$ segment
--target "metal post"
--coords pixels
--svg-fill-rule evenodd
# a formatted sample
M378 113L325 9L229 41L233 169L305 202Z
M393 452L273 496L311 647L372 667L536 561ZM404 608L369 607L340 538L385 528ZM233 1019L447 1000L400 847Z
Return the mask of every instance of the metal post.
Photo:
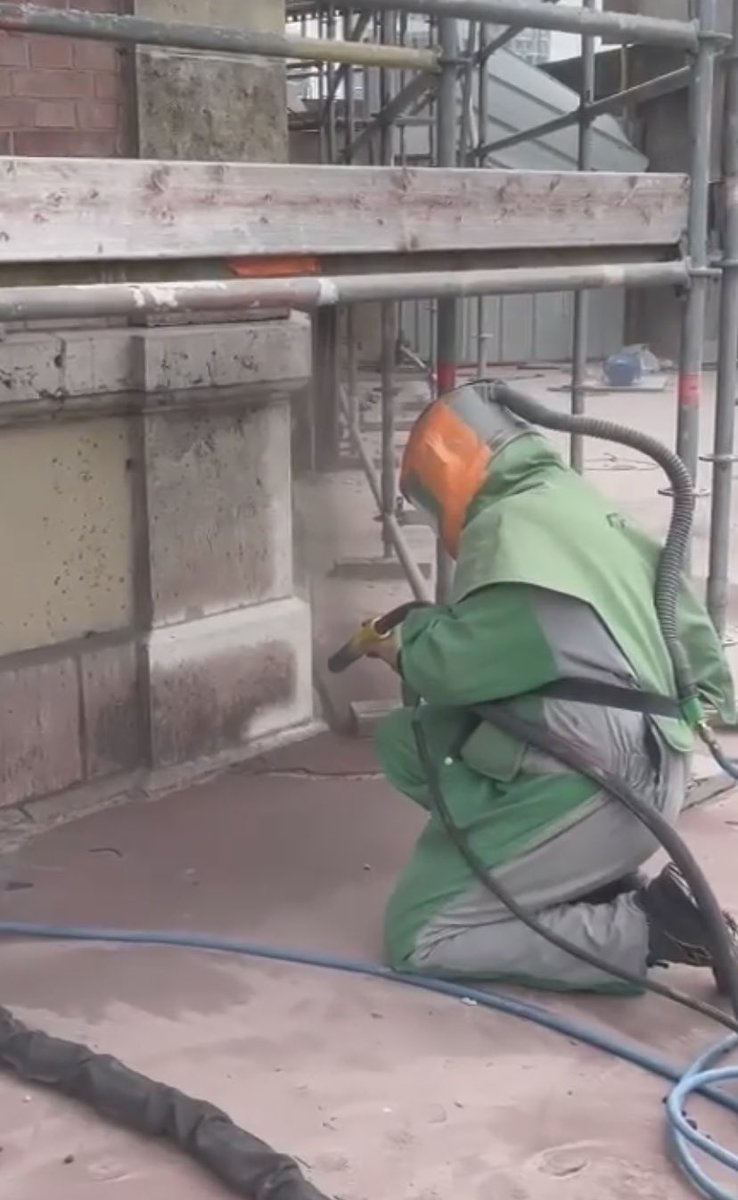
M383 556L387 558L392 557L394 549L389 523L394 514L396 493L395 468L395 412L394 379L395 346L397 333L396 304L392 301L384 301L381 306L381 467ZM380 100L385 116L381 129L381 163L386 166L393 164L394 130L389 111L392 100L392 85L388 73L383 70L380 77ZM395 42L396 24L394 13L386 12L382 15L382 44L391 44Z
M465 52L466 61L463 73L461 111L461 125L458 150L458 165L463 168L471 164L472 153L471 149L472 139L473 101L472 90L474 77L475 61L474 49L477 38L477 24L470 21Z
M320 62L316 64L316 81L317 97L323 117L320 121L318 133L319 141L319 159L321 164L325 164L329 161L328 150L328 140L325 116L327 112L327 106L325 96L325 63ZM317 11L317 27L318 37L322 40L324 31L324 19L325 13L322 5Z
M400 128L400 138L399 153L400 161L403 167L406 165L407 151L407 145L406 128L404 124ZM408 14L402 14L400 18L399 39L402 46L407 45L408 21ZM408 73L404 71L400 75L400 91L404 90L408 82Z
M406 167L407 157L407 148L406 127L404 123L398 125L398 141L395 160L404 171ZM407 306L401 301L398 307L397 318L398 344L404 342L407 316ZM400 14L398 27L396 31L398 39L400 45L406 46L408 26L408 13ZM408 81L407 71L399 73L399 89L401 93L405 91Z
M352 23L351 11L347 10L344 17L345 41L360 41L371 20L371 14L363 14L357 18L356 23ZM332 89L328 92L328 99L336 95L341 84L347 77L347 72L352 69L353 63L343 63L338 66L333 77ZM325 123L326 115L324 111L320 122ZM303 37L305 32L303 27Z
M338 366L338 311L336 307L318 309L314 319L314 397L313 401L315 458L316 470L329 471L336 467L339 456L340 381Z
M326 66L326 90L325 106L327 125L327 143L328 161L334 164L337 160L336 123L335 94L337 89L335 78L337 69L335 64L329 62ZM334 3L328 3L326 17L326 31L329 41L336 41L336 15Z
M684 309L679 369L677 423L677 452L689 470L692 480L696 482L699 456L699 437L705 316L709 278L706 273L708 266L708 208L711 155L712 112L716 43L712 39L703 37L695 60L690 97L690 199L687 238L687 253L694 273ZM703 34L715 31L716 0L698 0L699 28Z
M439 33L443 59L442 74L438 93L437 116L437 166L444 168L454 167L456 158L456 70L457 38L456 21L444 18L439 24ZM453 390L456 378L456 301L439 301L437 331L437 380L439 392Z
M489 100L489 56L486 52L489 46L490 26L482 22L479 27L478 123L477 166L483 167L483 161L480 155L481 148L485 145L488 134ZM477 377L482 378L486 375L487 363L486 305L484 296L480 296L477 301Z
M733 0L733 43L726 61L724 108L722 130L723 266L720 300L719 345L712 472L712 490L707 600L709 612L719 635L725 634L728 607L730 551L732 476L734 457L735 406L738 389L738 41L738 0Z
M574 295L572 342L571 412L576 416L585 412L585 384L588 354L589 298L586 292L579 292ZM595 56L595 38L590 34L584 34L581 40L581 58L582 68L580 96L578 158L578 171L588 171L592 165L593 130L587 108L594 100L596 63ZM584 466L583 439L579 434L572 434L570 440L570 466L581 474ZM595 0L583 0L585 7L593 11Z
M355 309L354 305L348 305L346 312L348 420L349 426L358 425L360 417L360 410L358 392L358 372ZM351 147L353 142L356 119L355 73L353 65L347 65L345 69L344 82L345 95L344 118L344 130L346 161L351 164ZM360 36L362 17L354 25L352 9L347 9L344 19L346 27L352 29L352 36Z
M403 531L395 516L391 515L384 523L410 587L415 597L425 603L429 603L431 599L430 591L416 563ZM382 509L382 494L381 481L378 476L360 429L356 423L349 423L349 431L352 443L360 459L369 486L379 509Z
M394 550L388 523L395 511L396 495L395 466L394 364L396 332L396 305L392 302L382 302L381 311L381 468L383 556L390 559Z
M443 17L439 22L439 39L441 50L442 73L438 90L437 123L437 166L445 168L454 167L456 159L456 129L457 125L456 92L458 41L456 20ZM457 304L455 299L439 299L437 310L436 365L436 383L439 396L453 390L456 385L457 351ZM451 592L452 564L439 539L436 546L436 599L443 604Z

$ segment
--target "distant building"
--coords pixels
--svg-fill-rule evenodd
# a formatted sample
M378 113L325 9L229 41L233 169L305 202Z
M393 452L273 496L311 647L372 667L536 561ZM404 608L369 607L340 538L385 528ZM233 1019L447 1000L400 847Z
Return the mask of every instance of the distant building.
M536 66L550 60L552 49L552 34L550 30L534 29L524 29L512 39L508 46L509 51L530 64ZM427 17L411 14L408 19L407 30L407 40L410 45L427 45L429 40L429 27ZM459 21L459 42L462 47L466 44L468 23ZM505 26L491 26L490 31L490 39L494 38L506 28Z
M509 50L518 57L535 66L550 60L551 54L551 31L542 29L524 29L509 44Z

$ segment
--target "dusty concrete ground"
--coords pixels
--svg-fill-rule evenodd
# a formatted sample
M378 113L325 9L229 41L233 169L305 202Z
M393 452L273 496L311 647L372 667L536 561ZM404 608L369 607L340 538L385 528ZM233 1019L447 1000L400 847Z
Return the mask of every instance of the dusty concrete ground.
M3 948L3 1001L35 1024L116 1054L135 1067L221 1105L237 1122L299 1157L325 1195L348 1200L452 1200L460 1194L478 1200L602 1200L629 1195L656 1200L680 1200L690 1194L664 1161L662 1081L554 1033L462 1003L365 978L190 951L142 948L10 943ZM196 930L377 960L384 900L419 828L419 815L378 780L368 745L324 737L156 803L134 803L60 827L25 845L19 874L35 886L3 895L4 917ZM4 1200L76 1200L170 1194L200 1200L226 1194L186 1160L89 1117L68 1102L0 1077L0 1185ZM571 999L549 1001L557 1009L657 1048L667 1058L683 1063L716 1035L706 1022L655 998L624 1001ZM738 800L730 799L685 816L684 826L725 900L738 908L738 884L734 869ZM669 977L700 997L711 991L700 972L679 971ZM726 1122L711 1113L708 1128L727 1137Z
M691 1194L666 1163L663 1146L663 1081L556 1034L466 1004L364 978L191 951L86 945L7 943L3 948L3 1000L34 1024L117 1055L132 1066L219 1104L240 1124L300 1158L322 1191L338 1200L457 1200L610 1200L630 1194L650 1200L678 1200ZM24 844L12 874L34 886L1 894L3 917L197 930L378 960L383 904L420 828L420 815L383 785L367 742L324 736L155 801L137 801L54 828ZM214 1200L225 1193L181 1157L102 1124L65 1101L0 1077L0 1193L4 1200L96 1200L174 1194L182 1200ZM335 557L377 554L380 535L359 473L303 483L299 541L312 566L317 636L325 651L350 632L356 622L407 595L404 585L328 578ZM552 1007L658 1049L663 1056L683 1064L717 1034L705 1021L653 997L637 1000L549 999ZM738 798L732 796L685 815L683 827L726 904L738 910L734 839L738 836ZM658 475L618 448L587 446L588 469L600 485L658 530L668 514ZM591 397L590 408L668 436L674 403L667 395ZM392 694L390 679L377 665L364 664L342 679L337 700ZM668 979L705 998L711 989L700 972L672 971ZM699 512L695 547L697 574L704 573L706 512ZM547 388L558 376L522 380L551 402L564 402ZM726 1120L710 1111L708 1128L730 1142ZM433 550L426 529L408 534L427 558Z

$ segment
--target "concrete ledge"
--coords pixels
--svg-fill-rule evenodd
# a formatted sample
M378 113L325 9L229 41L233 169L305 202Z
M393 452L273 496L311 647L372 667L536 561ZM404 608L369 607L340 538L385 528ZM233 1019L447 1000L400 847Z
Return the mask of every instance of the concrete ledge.
M312 717L311 630L309 605L293 598L241 609L181 625L153 630L148 643L151 702L153 766L162 767L218 756L228 749L242 747L270 733L307 723Z
M100 329L11 333L0 342L0 404L121 393L139 390L150 392L210 388L245 384L298 383L306 380L311 350L310 319L296 312L286 319L148 329Z
M200 387L227 387L252 383L305 381L311 350L310 321L302 314L295 313L283 320L222 325L201 325L151 329L135 335L130 341L134 364L134 387L149 392L177 390Z

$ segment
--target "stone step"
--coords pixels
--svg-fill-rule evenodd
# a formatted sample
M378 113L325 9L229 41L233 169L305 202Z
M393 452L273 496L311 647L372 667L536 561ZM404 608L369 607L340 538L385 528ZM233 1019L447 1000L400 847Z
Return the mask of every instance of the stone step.
M361 738L368 738L372 737L380 721L388 714L400 706L396 700L384 699L352 701L349 706L354 734Z

